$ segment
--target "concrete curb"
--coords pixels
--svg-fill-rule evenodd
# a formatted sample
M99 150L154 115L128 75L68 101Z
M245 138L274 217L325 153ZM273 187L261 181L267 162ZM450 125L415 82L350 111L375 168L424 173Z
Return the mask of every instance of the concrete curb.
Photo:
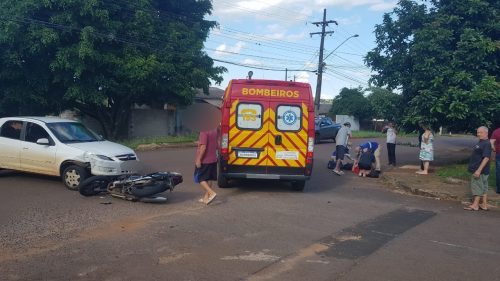
M394 190L400 190L404 192L418 196L426 197L441 200L453 201L462 202L470 202L471 198L470 196L466 196L448 193L449 192L441 192L434 190L429 190L415 187L409 184L402 180L398 180L393 177L382 174L381 178L387 187ZM491 195L488 200L488 204L493 207L498 208L500 207L500 199L491 199Z
M187 142L183 143L171 143L151 144L143 144L138 146L135 150L136 151L149 151L161 149L176 148L182 148L197 147L198 143L196 142Z

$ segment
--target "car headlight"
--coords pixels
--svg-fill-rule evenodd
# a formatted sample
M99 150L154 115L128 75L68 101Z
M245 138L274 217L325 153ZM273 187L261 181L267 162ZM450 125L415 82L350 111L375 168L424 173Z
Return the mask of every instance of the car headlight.
M88 152L85 152L84 155L84 160L89 163L92 158L97 158L103 160L110 161L114 161L113 159L107 156L103 155L96 154Z
M113 161L114 161L113 159L109 157L104 155L99 155L98 154L94 155L94 156L102 160Z

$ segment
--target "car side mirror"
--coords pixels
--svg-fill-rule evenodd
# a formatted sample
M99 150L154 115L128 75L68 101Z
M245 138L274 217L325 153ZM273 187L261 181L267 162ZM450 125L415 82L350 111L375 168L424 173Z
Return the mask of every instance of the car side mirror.
M36 143L40 145L50 145L50 143L48 139L46 138L42 138L38 139Z

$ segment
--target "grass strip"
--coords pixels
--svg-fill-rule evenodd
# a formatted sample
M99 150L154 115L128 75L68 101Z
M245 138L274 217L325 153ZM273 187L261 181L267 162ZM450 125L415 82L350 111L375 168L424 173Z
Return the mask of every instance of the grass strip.
M154 137L138 138L130 139L119 141L119 143L128 147L135 149L140 145L153 144L174 144L194 142L198 139L198 135L194 134L189 135L175 136L164 136Z
M441 167L437 170L437 175L443 179L449 178L449 177L463 180L470 181L471 173L467 171L468 164L455 164L447 166ZM496 177L495 172L495 164L490 162L490 173L488 179L489 185L492 190L495 186L495 181Z

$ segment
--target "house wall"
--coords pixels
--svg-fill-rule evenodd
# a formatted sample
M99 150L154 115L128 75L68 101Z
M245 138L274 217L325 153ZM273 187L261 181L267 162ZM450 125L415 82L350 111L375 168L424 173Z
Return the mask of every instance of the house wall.
M350 122L351 124L351 131L359 131L360 129L360 124L358 119L352 116L344 115L336 115L335 120L336 123L338 123L342 124L346 122Z
M196 133L200 131L217 127L220 123L220 118L221 114L220 109L208 103L202 102L197 102L183 109L179 110L180 129L180 133L187 134L192 133Z
M162 136L166 136L172 133L172 127L171 129L172 120L171 122L172 117L169 115L169 111L160 109L132 109L131 112L129 127L129 137L132 138L155 137Z

